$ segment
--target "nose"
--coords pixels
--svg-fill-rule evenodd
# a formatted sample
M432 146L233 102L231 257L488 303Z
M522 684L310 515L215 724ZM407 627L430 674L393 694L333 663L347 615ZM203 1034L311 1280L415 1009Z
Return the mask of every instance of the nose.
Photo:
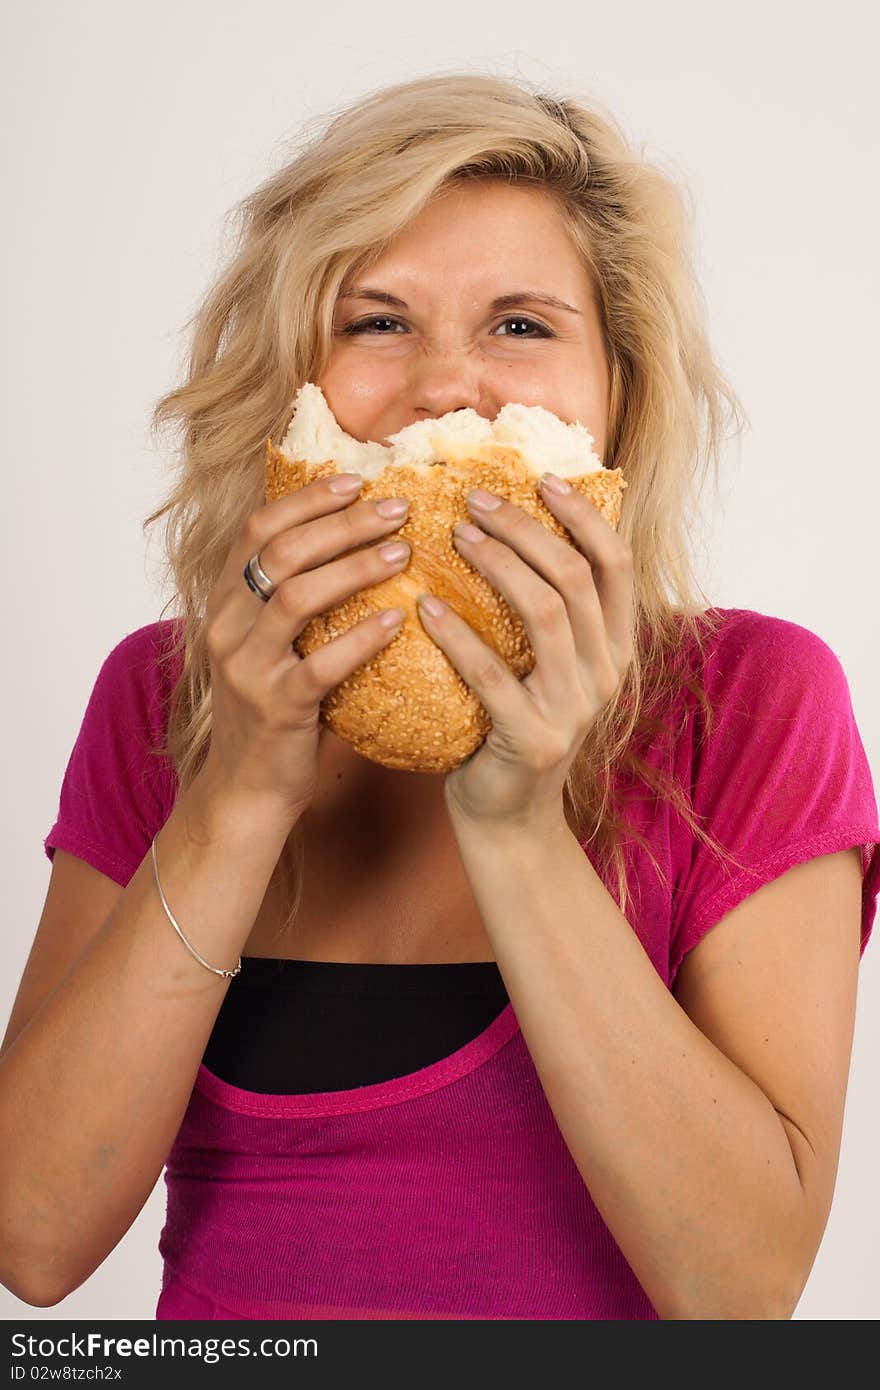
M423 354L418 362L413 364L408 393L415 418L433 418L460 409L471 408L490 419L495 417L490 394L483 376L481 364L465 350L458 352L451 350L444 352L431 352Z

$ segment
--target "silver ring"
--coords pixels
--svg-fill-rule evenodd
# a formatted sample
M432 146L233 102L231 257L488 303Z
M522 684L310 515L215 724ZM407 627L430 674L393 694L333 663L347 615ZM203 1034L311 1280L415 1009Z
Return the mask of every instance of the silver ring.
M259 551L248 562L244 568L243 575L250 589L261 598L264 602L268 602L276 590L277 585L272 582L259 565Z

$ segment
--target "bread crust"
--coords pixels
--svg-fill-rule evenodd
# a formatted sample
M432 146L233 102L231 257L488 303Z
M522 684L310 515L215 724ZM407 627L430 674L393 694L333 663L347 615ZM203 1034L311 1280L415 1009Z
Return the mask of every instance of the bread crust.
M480 487L507 499L573 545L573 538L542 501L538 479L513 449L494 446L485 458L420 466L391 465L375 479L364 479L359 500L403 495L411 505L405 522L394 533L410 544L412 553L405 569L347 598L337 606L309 621L293 645L302 658L379 610L399 605L407 616L393 640L328 694L321 706L320 721L363 756L390 769L446 773L461 764L480 745L491 727L490 717L444 653L426 633L417 612L417 595L428 590L450 604L520 680L531 672L536 661L520 617L478 571L455 550L452 533L457 522L472 520L465 499L471 488ZM267 438L264 494L269 502L338 471L334 460L313 464L290 459ZM619 523L625 480L620 469L604 469L566 480L594 504L614 529Z

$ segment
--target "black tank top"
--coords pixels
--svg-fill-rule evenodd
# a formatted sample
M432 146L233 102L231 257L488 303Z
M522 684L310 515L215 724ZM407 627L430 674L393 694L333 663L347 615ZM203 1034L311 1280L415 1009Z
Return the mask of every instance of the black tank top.
M242 1088L261 1093L298 1094L349 1089L393 1079L421 1069L452 1054L485 1030L510 1002L496 962L425 964L356 964L242 956L240 973L230 982L203 1057L204 1065L221 1079Z

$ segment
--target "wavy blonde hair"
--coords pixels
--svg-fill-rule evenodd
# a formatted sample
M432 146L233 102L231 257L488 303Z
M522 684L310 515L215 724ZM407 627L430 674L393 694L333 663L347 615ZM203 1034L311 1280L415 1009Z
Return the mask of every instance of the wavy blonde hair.
M623 817L620 786L633 777L668 802L712 851L733 858L698 825L690 798L671 776L669 756L658 770L644 759L646 741L666 733L672 750L694 702L702 706L707 733L713 716L696 661L724 618L708 609L692 568L688 542L708 467L716 478L725 412L740 431L746 417L713 359L705 330L705 303L692 267L689 204L676 180L634 152L614 118L591 101L548 96L520 80L452 72L388 86L333 114L282 167L237 206L237 247L187 326L192 332L186 380L156 402L153 435L172 424L178 431L179 474L168 498L144 521L144 530L165 515L166 571L176 592L162 611L176 605L175 638L164 659L183 664L171 691L164 746L156 752L172 762L182 791L193 781L207 751L211 726L211 687L205 639L205 601L248 514L263 502L265 438L282 438L298 386L319 378L330 356L334 302L344 281L378 255L442 187L455 180L495 178L542 187L557 200L559 212L597 287L611 379L606 466L621 468L628 483L619 533L633 551L636 630L634 657L619 690L597 718L569 772L564 794L565 818L580 840L593 845L623 913L629 901L623 841L633 834L663 876L651 848ZM298 822L277 862L292 906L278 934L292 927L301 905L304 849ZM676 728L666 722L685 685L690 696Z

